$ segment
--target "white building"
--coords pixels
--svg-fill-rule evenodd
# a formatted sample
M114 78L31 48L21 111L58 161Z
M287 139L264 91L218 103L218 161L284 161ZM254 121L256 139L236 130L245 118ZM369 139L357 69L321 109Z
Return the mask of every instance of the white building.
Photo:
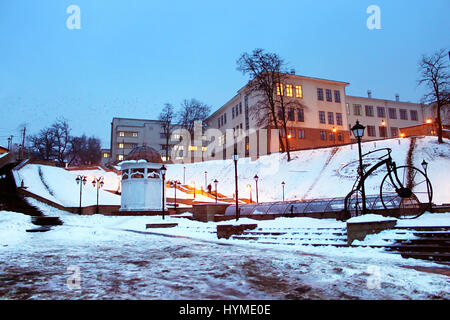
M120 163L122 172L121 201L121 206L120 211L149 211L162 212L163 197L162 193L163 183L160 169L162 166L162 160L160 154L153 148L147 146L135 147L127 156L126 160ZM166 204L165 194L164 196L164 204Z

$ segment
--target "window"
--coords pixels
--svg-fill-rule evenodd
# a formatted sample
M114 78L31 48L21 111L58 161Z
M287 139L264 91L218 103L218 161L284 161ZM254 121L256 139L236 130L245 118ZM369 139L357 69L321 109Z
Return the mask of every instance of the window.
M298 138L301 139L305 139L305 133L304 129L299 129L298 132Z
M348 103L346 103L346 111L347 115L350 115L350 104Z
M327 139L327 135L326 131L320 131L320 139L326 141Z
M367 128L367 133L369 137L376 137L376 133L375 126L368 125Z
M124 180L128 179L129 175L129 170L124 170L122 173L122 180Z
M341 101L341 97L340 92L339 90L335 90L334 92L335 102L340 103Z
M133 132L132 135L134 137L138 137L138 132Z
M109 154L107 153L103 153L103 158L108 158L109 156Z
M359 104L354 104L353 107L354 111L354 115L357 116L361 116L361 110L362 106Z
M237 104L235 107L235 116L237 117L239 113L239 108L238 110L239 106Z
M408 120L408 114L406 109L399 109L399 113L401 121L402 120Z
M321 88L317 88L317 96L318 100L322 101L324 100L324 96L323 89Z
M328 124L334 124L334 113L332 112L328 112Z
M325 116L325 112L321 111L319 111L319 120L321 124L326 124Z
M240 101L239 106L239 114L242 114L242 104Z
M369 105L365 105L365 110L366 116L370 117L374 117L374 110L373 106Z
M119 149L123 149L124 147L124 143L119 143L118 146Z
M304 122L304 110L302 109L297 109L297 121L300 122Z
M410 110L410 116L412 121L418 121L418 114L417 110Z
M278 83L276 84L277 88L277 95L282 95L284 94L283 89L283 84Z
M233 107L232 109L232 118L233 120L235 116L235 112L233 111L235 111Z
M221 121L220 117L216 120L218 120L218 128L222 127L221 126L221 122L220 119Z
M278 113L277 115L279 120L285 119L284 118L284 116L282 107L278 107Z
M124 137L125 136L125 132L121 131L120 130L119 135L120 137Z
M294 108L289 108L288 111L288 121L295 121L295 113Z
M124 155L120 154L121 155L117 155L117 160L121 161L124 160Z
M391 129L391 137L397 137L399 136L399 132L398 128L394 127L389 128Z
M343 122L342 113L336 113L336 124L339 125L343 125Z
M291 97L293 97L293 85L291 84L286 84L286 96Z
M329 135L329 140L331 141L335 141L336 140L335 137L335 133L334 132L330 132Z
M132 179L139 179L144 178L144 170L146 169L141 168L137 168L135 169L131 169L131 175L130 175Z
M281 137L285 137L286 135L284 128L281 128L280 131L280 135Z
M326 99L328 102L332 102L332 91L330 89L326 89Z
M299 98L303 98L303 94L302 87L301 85L297 85L296 88L296 97Z
M225 114L224 112L224 124L228 123L227 122L226 112Z
M295 138L296 136L296 130L291 128L289 129L288 130L289 137L287 138Z
M378 105L377 110L377 116L380 118L385 118L386 116L385 108L383 107L379 107Z
M397 119L397 110L394 108L388 108L389 116L390 119Z
M338 141L344 141L344 137L342 133L338 133Z
M382 126L380 126L379 129L379 136L383 138L386 138L387 136L387 132L386 127Z

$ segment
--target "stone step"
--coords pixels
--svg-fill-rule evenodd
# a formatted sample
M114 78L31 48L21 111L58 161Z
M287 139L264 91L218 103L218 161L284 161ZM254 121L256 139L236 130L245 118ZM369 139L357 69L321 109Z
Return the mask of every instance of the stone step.
M403 258L412 258L424 260L441 261L450 262L450 254L446 253L423 252L419 252L410 251L406 252L402 252L400 253Z
M389 245L385 246L386 250L389 251L393 251L404 252L408 251L419 252L435 252L446 253L450 253L450 247L448 246L436 245L416 245L412 244L414 245Z
M446 238L411 238L409 239L385 239L383 240L390 241L394 240L397 242L402 244L406 243L413 244L440 244L450 246L450 239Z
M414 232L413 235L418 237L425 238L443 238L450 239L450 232L444 231L422 231L420 232Z
M407 227L396 227L393 229L402 230L406 230L425 231L450 231L450 226L410 226L412 227L405 226Z

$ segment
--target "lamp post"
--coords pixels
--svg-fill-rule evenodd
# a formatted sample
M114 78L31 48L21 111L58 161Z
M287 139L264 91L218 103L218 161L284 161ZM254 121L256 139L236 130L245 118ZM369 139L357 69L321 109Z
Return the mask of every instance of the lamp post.
M215 202L217 205L218 199L217 188L218 184L218 180L216 179L213 181L215 185Z
M92 181L92 183L93 187L97 189L97 199L96 212L98 215L99 211L99 189L103 187L104 183L104 179L103 177L99 177L99 178L94 177Z
M282 187L282 197L284 203L285 200L284 190L285 186L285 182L284 181L281 183Z
M76 179L75 179L78 185L79 183L80 187L80 194L79 209L79 213L81 216L82 212L82 189L83 185L85 185L87 181L87 177L83 175L78 175Z
M162 205L163 221L165 218L165 187L166 189L165 182L165 177L167 169L164 165L160 168L160 170L162 177Z
M184 167L184 171L183 184L185 185L186 184L185 179L186 181L186 168L184 165L183 169Z
M359 158L359 173L361 185L362 201L362 206L363 214L366 214L366 207L365 190L363 178L363 168L362 155L361 144L361 140L364 134L365 127L358 122L360 121L356 121L356 125L351 128L351 130L353 133L358 142Z
M259 178L257 174L255 174L254 179L256 183L256 199L257 203L259 203L258 194L258 180Z
M423 167L425 175L426 178L428 179L427 168L428 168L428 164L424 159L423 162L421 164L422 168ZM429 198L429 207L431 213L432 211L432 204ZM427 194L429 194L429 189L428 180L427 181Z
M205 190L208 190L207 177L207 171L204 172L205 176Z
M252 200L252 188L250 184L247 184L246 188L249 190L250 196L250 203L254 202Z
M235 169L235 187L236 205L236 221L240 220L239 219L239 213L238 194L238 181L237 168L238 156L236 148L235 148L233 157Z
M178 182L176 179L173 183L172 181L172 185L174 186L174 205L175 211L176 213L177 206L176 191Z

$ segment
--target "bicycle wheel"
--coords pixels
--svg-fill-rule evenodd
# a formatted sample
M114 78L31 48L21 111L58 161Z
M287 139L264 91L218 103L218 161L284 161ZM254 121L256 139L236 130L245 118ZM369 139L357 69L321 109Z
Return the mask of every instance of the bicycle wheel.
M345 209L348 217L350 218L362 215L363 211L362 198L362 193L361 191L357 189L350 192L347 196L345 200Z
M383 205L386 210L392 210L396 213L396 217L402 219L413 219L418 217L424 213L427 209L432 200L432 187L430 181L422 171L412 166L401 166L396 168L398 182L393 171L391 174L393 180L392 182L388 172L383 179L380 188L380 197Z

